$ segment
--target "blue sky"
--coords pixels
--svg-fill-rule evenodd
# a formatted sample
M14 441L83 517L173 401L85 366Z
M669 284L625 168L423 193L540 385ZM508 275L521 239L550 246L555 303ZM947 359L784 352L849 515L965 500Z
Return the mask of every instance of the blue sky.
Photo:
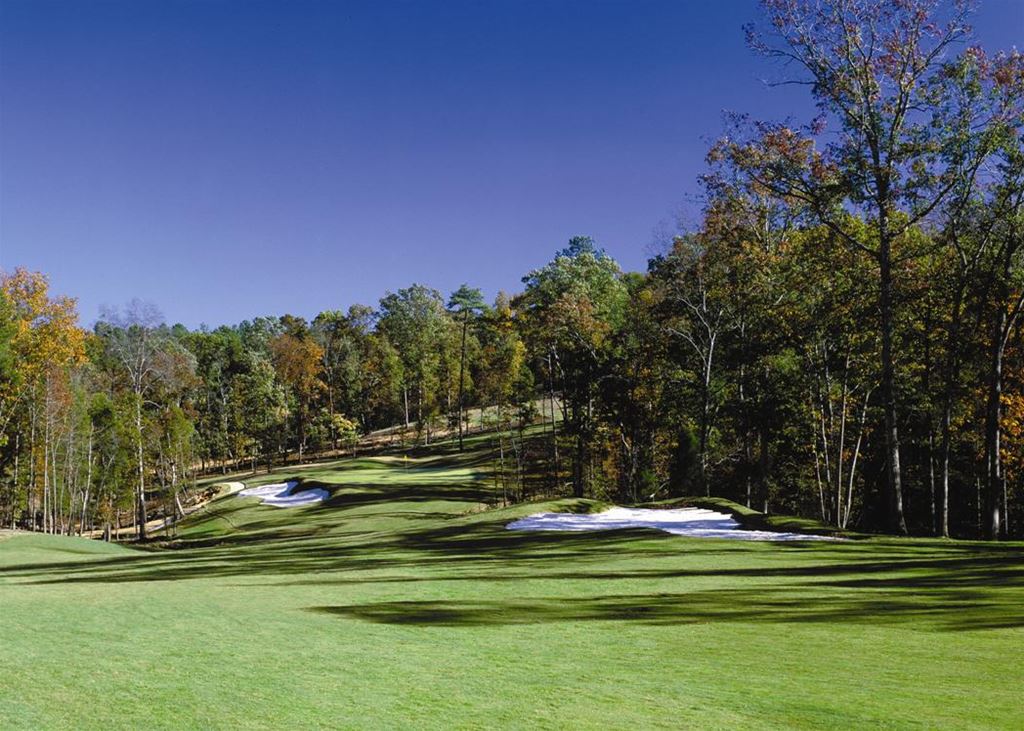
M54 291L78 296L83 322L90 325L103 304L117 305L135 296L155 302L170 322L224 324L263 314L314 314L358 302L373 304L385 292L419 281L448 293L464 281L494 293L517 290L523 273L544 263L575 234L593 235L626 269L643 269L659 229L692 206L707 144L721 129L724 110L805 119L814 111L804 88L768 88L763 82L783 72L745 49L741 25L758 19L757 0L588 2L228 2L224 0L108 1L0 0L0 268L23 266L49 273ZM1024 0L985 0L974 20L979 41L991 51L1024 39Z

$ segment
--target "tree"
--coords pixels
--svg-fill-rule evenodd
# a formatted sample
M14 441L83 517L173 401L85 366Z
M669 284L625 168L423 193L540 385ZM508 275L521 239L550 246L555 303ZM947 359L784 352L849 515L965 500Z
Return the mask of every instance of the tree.
M617 475L606 475L610 479L617 476L618 493L634 502L657 495L663 484L656 472L656 454L659 444L659 431L665 416L665 381L659 368L665 357L665 346L657 316L657 295L652 280L636 273L623 275L629 297L622 322L612 335L607 371L599 395L602 414L609 425L611 437L608 449L615 457L610 463L616 466Z
M463 451L464 399L464 392L466 372L466 341L470 320L485 307L485 302L479 289L471 288L464 283L459 289L452 293L447 306L461 322L461 337L460 350L457 406L458 410L458 422L459 450Z
M159 327L162 323L162 316L154 304L134 299L122 309L108 309L103 314L103 319L97 325L97 332L106 344L110 355L118 364L125 374L132 397L134 416L137 478L135 499L137 536L140 541L146 539L146 486L145 445L143 423L143 408L148 395L164 374L159 366L160 355L170 342L167 332Z
M287 423L288 414L287 397L284 388L277 380L274 368L268 357L261 353L249 351L245 357L245 370L236 377L229 397L229 412L234 454L248 455L255 472L257 459L261 456L266 458L268 472L271 467L274 456L281 446L281 433Z
M967 36L968 3L958 0L945 18L934 0L909 0L895 4L886 0L851 0L823 3L812 0L763 0L771 32L763 33L747 28L752 47L771 58L791 62L804 73L797 83L807 83L823 115L802 134L784 125L758 125L758 141L732 147L739 165L749 170L758 183L779 196L799 200L824 225L849 246L871 258L878 265L881 392L884 413L891 528L906 534L900 456L900 417L895 370L894 339L896 301L893 288L893 264L920 253L901 246L908 232L935 212L965 173L957 147L959 109L953 104L935 105L936 90L945 87L945 53ZM814 143L831 121L833 142L818 150Z
M85 361L85 335L77 325L76 301L67 297L50 297L48 279L39 273L18 269L11 274L0 274L0 359L0 449L8 445L9 431L19 418L28 419L29 427L24 445L28 450L29 474L26 501L30 513L37 478L42 476L42 514L44 530L54 530L56 509L53 499L56 478L57 437L62 433L70 402L68 385L71 369ZM19 429L12 449L4 449L4 456L12 455L14 459L14 484L19 482L19 459L24 443ZM42 432L41 470L35 469L39 460L37 438ZM18 497L12 494L10 507L13 517Z
M207 459L218 462L222 472L227 472L227 460L238 458L231 448L228 406L235 379L245 369L245 352L242 339L237 330L229 327L221 327L211 332L202 330L189 333L182 338L182 343L194 356L199 384L195 397L195 407L197 411L196 426L198 437L198 455L205 465Z
M982 268L981 284L987 300L985 309L990 329L987 335L987 348L985 426L985 464L984 527L989 538L1001 538L1007 502L1001 443L1004 401L1005 355L1010 338L1024 311L1024 141L1014 140L1000 166L1001 176L993 185L990 199L985 209L987 215L992 217L992 223L983 227L990 232L991 239Z
M610 336L622 321L628 295L618 264L588 237L574 237L551 263L523 277L527 288L515 303L524 316L528 342L549 384L553 411L556 382L561 388L563 418L569 433L574 439L572 466L573 495L582 496L590 477L589 448L594 426L594 402ZM552 419L552 447L557 449Z
M291 322L286 325L286 332L279 334L269 341L269 348L272 362L281 383L285 385L293 395L297 404L295 411L298 454L301 462L306 446L308 422L311 402L325 387L319 377L322 371L324 352L311 336L303 320L300 324L297 318L291 318Z
M708 477L710 444L713 426L720 407L720 387L715 378L720 342L724 332L733 326L734 318L729 302L722 296L723 277L726 273L720 257L708 254L700 237L682 236L675 239L672 250L667 256L656 258L651 265L663 326L667 334L684 344L684 351L696 359L696 367L691 369L699 393L697 410L698 432L699 488L704 494L711 495Z
M375 332L367 335L358 399L362 407L366 423L378 426L387 426L400 422L408 417L408 398L402 399L406 392L403 363L398 353L385 333Z
M481 412L481 424L489 424L498 430L498 468L497 475L506 502L509 497L524 499L527 491L525 475L527 454L524 430L534 415L534 387L533 376L528 366L528 351L519 331L510 298L501 291L496 298L493 307L487 309L478 320L479 353L473 362L473 383L476 400ZM505 467L506 443L509 445L515 468L512 490L508 490L508 474Z
M429 442L429 425L425 420L436 406L437 382L440 360L439 342L447 321L446 312L440 292L418 284L414 284L395 293L388 292L381 300L378 321L378 330L385 335L397 351L402 363L401 377L406 429L409 425L409 391L414 394L417 412L417 426Z

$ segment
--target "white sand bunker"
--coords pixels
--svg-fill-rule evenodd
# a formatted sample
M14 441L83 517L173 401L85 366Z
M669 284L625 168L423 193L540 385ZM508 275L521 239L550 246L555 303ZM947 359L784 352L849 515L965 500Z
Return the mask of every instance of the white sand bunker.
M586 531L644 527L658 529L672 534L691 537L770 541L825 540L836 540L830 536L742 529L737 521L728 514L701 508L661 509L649 509L614 507L603 512L588 514L560 513L542 513L529 516L509 523L506 528L510 530L537 531Z
M225 496L234 494L246 488L242 482L232 481L230 482L219 483L213 487L219 488L218 496Z
M321 502L329 496L328 492L321 488L312 488L295 494L291 493L299 483L295 481L290 481L286 483L277 483L240 490L237 494L242 497L256 497L261 499L262 503L270 506L284 508L305 506Z

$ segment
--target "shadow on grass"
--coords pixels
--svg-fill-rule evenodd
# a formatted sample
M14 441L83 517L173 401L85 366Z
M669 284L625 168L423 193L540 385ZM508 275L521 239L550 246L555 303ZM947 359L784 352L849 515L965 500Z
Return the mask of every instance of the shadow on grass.
M610 595L587 597L549 597L524 600L422 601L404 601L309 607L308 611L376 623L444 627L472 627L563 622L634 622L652 625L668 625L719 622L787 622L882 624L911 622L932 629L959 631L1024 627L1024 608L1014 603L979 604L975 596L963 593L917 596L903 595L899 596L831 597L808 594L808 587L799 585L672 594Z
M646 529L592 533L521 533L504 530L502 520L409 529L396 533L375 530L320 536L275 532L273 542L261 542L258 533L236 535L230 545L183 551L144 553L92 561L25 564L0 568L0 577L22 577L36 584L154 582L222 577L266 577L268 586L328 586L475 581L481 586L529 581L532 592L539 586L564 587L571 581L576 595L502 600L477 598L441 601L406 601L318 606L309 610L368 622L430 626L477 626L593 621L683 624L702 622L836 622L908 625L916 628L952 631L1024 627L1024 551L1019 547L988 544L869 542L838 544L750 544L678 538ZM642 593L644 582L674 581L671 593ZM709 580L723 586L706 591Z
M112 583L128 581L160 581L222 577L305 575L319 578L330 572L405 569L425 571L477 565L495 566L503 561L525 568L565 562L578 566L615 559L643 557L659 550L648 541L634 543L635 531L610 532L602 535L525 534L503 530L503 523L462 527L474 537L439 548L420 541L417 536L427 539L438 531L412 528L395 532L361 528L356 520L347 533L314 526L296 527L292 533L279 527L265 534L253 529L260 524L246 524L247 533L233 535L229 539L201 537L188 542L189 550L144 552L93 561L31 563L0 567L0 576L27 577L35 583ZM406 522L424 520L423 513L394 513Z
M450 470L481 464L479 457L447 450L405 466L405 459L363 459L335 468L325 483L307 473L300 488L324 487L331 496L320 506L283 510L232 497L219 500L191 521L177 540L129 554L85 560L36 561L0 567L0 576L34 584L101 584L230 578L276 586L342 586L477 581L479 588L453 583L477 594L497 585L528 581L532 592L543 586L544 597L503 600L478 597L317 606L309 611L368 622L429 626L488 626L587 621L681 624L701 622L807 622L898 623L947 631L1024 627L1024 547L1013 545L872 539L864 542L762 544L676 537L648 528L585 533L506 531L505 524L524 510L466 514L493 496L487 482ZM560 507L587 511L589 505L561 502ZM546 596L566 592L567 581L573 583L574 596Z

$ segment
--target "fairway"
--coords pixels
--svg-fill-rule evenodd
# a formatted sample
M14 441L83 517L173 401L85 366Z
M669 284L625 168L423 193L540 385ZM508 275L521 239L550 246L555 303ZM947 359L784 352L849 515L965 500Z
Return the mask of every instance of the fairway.
M9 533L0 536L0 659L6 675L0 690L0 724L5 728L646 728L1020 728L1024 723L1019 691L1024 684L1024 547L1020 545L903 539L773 543L685 538L646 529L581 533L507 531L508 521L540 511L587 510L590 502L567 500L488 509L493 489L480 470L488 457L478 441L462 456L446 445L416 458L368 457L267 475L247 486L299 479L331 493L323 504L283 510L235 495L219 499L184 523L177 539L161 549L142 550L73 538Z

